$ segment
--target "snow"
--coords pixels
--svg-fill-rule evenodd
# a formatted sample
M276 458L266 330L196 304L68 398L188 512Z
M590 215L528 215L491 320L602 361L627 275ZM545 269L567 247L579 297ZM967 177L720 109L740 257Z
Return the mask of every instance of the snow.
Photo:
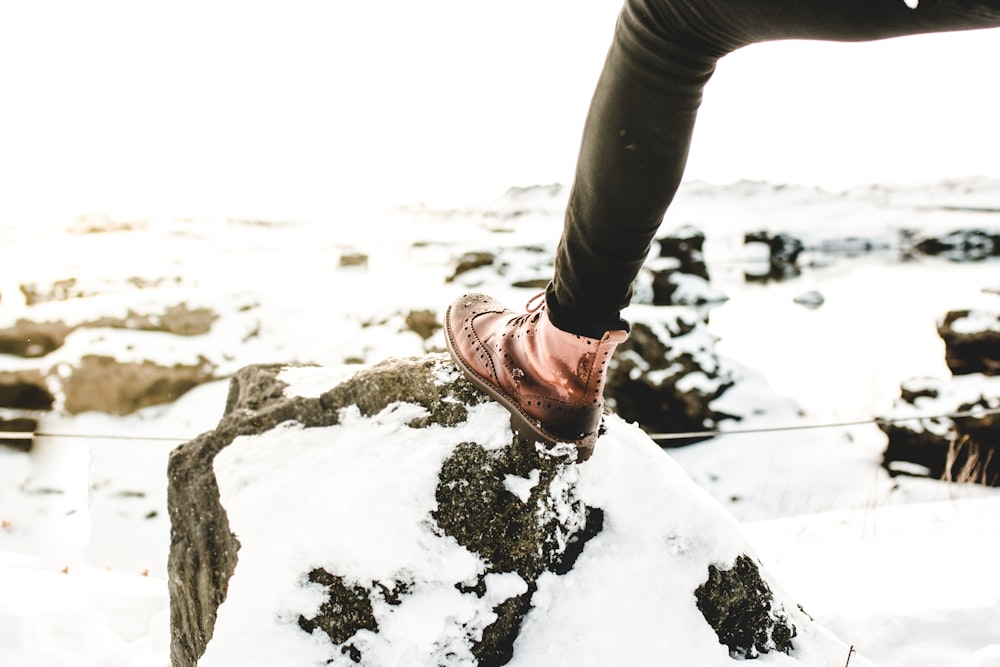
M995 311L991 312L979 311L970 311L967 315L955 319L951 324L951 328L955 333L961 334L1000 333L1000 314Z
M216 631L199 665L273 665L295 655L295 664L328 664L330 645L300 631L295 617L273 618L273 609L298 609L307 619L318 611L324 588L303 586L302 574L320 566L353 582L378 582L390 589L401 579L410 588L397 605L375 607L379 633L362 633L357 642L368 664L447 665L472 664L466 634L494 620L493 606L527 590L527 584L514 572L487 575L484 597L462 595L453 582L474 580L488 565L451 538L437 535L426 518L435 505L436 472L457 444L495 431L498 446L510 441L506 413L493 403L474 408L467 423L447 428L411 429L405 424L424 411L413 406L393 405L369 420L347 408L339 425L323 428L280 427L260 435L238 438L215 459L215 471L232 530L241 542L241 556L219 612ZM552 482L554 498L565 498L564 490L574 484L579 501L604 510L604 526L566 576L542 575L535 607L514 647L513 667L559 665L652 664L655 656L667 654L682 664L729 665L731 659L690 599L705 577L704 561L725 563L747 549L736 522L635 426L612 418L602 445L588 463L564 468ZM792 608L802 648L791 657L768 654L763 664L813 664L838 643ZM575 512L565 499L549 509L571 526ZM323 526L304 543L301 530L308 526ZM595 612L602 622L599 634L594 631ZM629 636L642 636L643 641L622 641ZM345 656L333 664L352 664Z
M0 57L11 64L0 163L0 327L25 317L74 323L185 303L221 314L211 333L191 339L107 329L80 329L43 362L58 369L93 351L174 363L206 355L223 375L249 363L322 364L284 370L290 394L316 397L335 379L389 356L417 355L441 343L402 329L406 310L425 308L440 314L461 286L444 282L461 251L510 243L552 249L559 234L564 188L527 189L487 201L510 184L569 181L583 117L620 2L506 3L477 10L459 3L329 4L325 14L303 2L274 7L182 2L155 16L109 1L4 4L0 11ZM998 61L996 31L850 45L788 43L753 46L725 59L706 92L685 185L668 215L704 231L712 286L730 299L712 310L708 330L740 376L715 408L753 416L727 430L800 426L873 416L889 409L905 378L948 376L934 322L949 309L997 310L996 263L894 262L876 255L817 264L788 282L751 287L741 277L754 249L741 245L742 232L766 228L807 238L867 236L894 242L901 228L946 233L956 226L996 225L999 98L974 64ZM998 493L982 487L889 476L878 466L885 438L874 426L726 435L640 463L679 467L722 506L716 525L737 521L772 575L819 621L883 667L997 667L1000 663L1000 588L991 574L1000 545ZM215 426L226 403L226 381L196 387L174 403L124 417L43 415L31 454L0 448L0 667L164 667L168 666L166 459L173 446ZM534 604L567 628L559 647L541 645L547 629L529 618L517 648L524 664L556 665L566 654L587 608L604 603L617 632L604 635L609 645L674 622L711 645L702 620L649 618L606 594L606 558L624 564L662 595L687 595L692 574L642 560L651 542L685 517L675 488L644 500L615 492L643 470L628 452L599 447L584 480L593 499L614 508L608 528L628 536L628 552L596 553L575 572L575 591L558 595L542 581ZM306 445L301 467L322 457L345 456L354 441L397 432L407 406L369 422L346 413L341 450L321 451L317 433L287 429L237 443L225 472L232 497L281 503L300 480L278 469L271 486L245 486L261 443ZM394 558L365 520L373 515L413 532L405 520L433 502L425 487L367 487L366 475L341 473L338 483L369 496L368 514L338 508L360 537L337 556L361 571L386 577ZM453 591L426 592L388 631L408 641L380 650L419 653L433 634L420 610L452 605ZM18 285L71 278L94 296L28 307ZM318 533L307 521L281 525L261 506L238 519L247 539L268 540L267 531ZM438 545L421 567L475 572L470 555ZM432 467L457 434L433 433L419 457L402 446L390 453ZM276 552L273 560L239 561L239 580L260 570L287 576L297 554ZM484 288L515 306L531 296L486 274ZM287 577L275 576L265 598L297 591L315 605L319 597ZM379 60L370 30L389 12L397 19L380 38L397 46ZM490 600L516 594L522 583L502 575L489 580ZM267 618L276 664L288 664L288 638ZM367 268L338 269L340 255L359 250L369 254ZM826 297L821 308L803 309L793 299L810 290ZM510 273L536 269L534 255L512 255ZM3 356L3 370L33 367L36 362ZM496 406L483 406L464 428L475 430ZM127 282L131 276L164 280L143 290ZM963 122L934 132L957 106ZM523 494L533 480L511 479L507 487ZM680 564L691 543L671 541ZM294 644L303 665L310 654L299 636ZM224 660L218 644L202 664ZM484 29L455 30L455 20Z
M769 571L812 615L877 664L981 666L996 660L998 591L977 560L997 551L995 489L888 475L878 466L886 439L874 425L765 432L759 430L871 417L891 407L902 383L916 377L948 378L934 324L949 309L995 310L996 295L982 289L996 279L991 262L962 264L930 259L900 264L877 255L817 262L791 281L763 286L745 284L732 260L744 231L760 226L756 211L767 211L770 229L838 238L859 218L872 236L891 240L897 222L943 233L958 221L936 208L915 213L907 189L841 195L747 184L718 188L692 182L683 189L674 206L681 218L703 220L712 281L731 298L712 308L708 325L671 339L672 322L698 323L694 311L632 306L631 315L649 323L678 350L703 355L714 344L737 383L713 406L748 418L723 424L726 435L640 463L601 446L592 460L615 468L581 478L593 502L608 505L608 529L628 531L630 548L613 554L663 595L676 595L682 583L642 560L657 531L640 531L650 520L684 520L678 495L630 500L614 486L642 469L675 463L722 506L719 521L737 521ZM120 312L140 302L154 312L183 298L213 307L221 316L212 332L189 341L149 332L95 329L117 356L179 359L200 348L225 368L281 360L287 395L318 396L338 380L388 356L418 354L441 345L440 332L425 342L404 327L404 312L423 307L439 314L462 287L445 283L452 262L465 250L494 247L500 224L504 244L537 245L558 231L563 190L529 191L534 213L499 219L489 211L518 210L510 197L464 211L392 210L350 226L289 223L269 227L165 220L130 230L83 237L94 247L103 237L133 257L141 248L161 247L153 273L179 259L218 270L190 272L191 290L124 287L135 266L106 266L102 277ZM31 454L0 449L0 576L4 577L2 658L12 665L167 665L168 637L165 583L169 536L163 471L171 448L216 424L226 403L227 383L219 380L196 388L173 403L119 418L91 413L74 416L44 415ZM233 519L244 540L283 542L318 519L277 520L275 512L293 502L290 490L324 499L359 538L330 552L332 560L376 580L391 578L400 555L369 527L387 520L411 546L428 544L412 518L433 506L433 488L373 483L392 460L420 470L438 465L453 444L471 438L501 446L507 434L483 430L500 408L490 403L474 411L463 433L423 432L419 451L404 439L369 461L370 472L328 461L357 461L351 449L398 436L415 408L400 405L371 421L346 410L334 449L323 431L283 429L235 443L218 460L227 498L248 500ZM543 579L535 604L570 629L598 599L621 621L616 633L655 632L655 622L596 593L609 585L595 538L593 570L581 559L573 594L549 592ZM241 595L270 600L296 592L316 605L317 595L301 587L299 553L239 561L230 607L237 610ZM392 657L421 652L436 631L422 624L427 612L460 602L448 590L426 591L392 623L397 643L377 649ZM2 316L7 321L36 314L84 322L106 312L106 294L28 307L5 289ZM520 664L560 664L530 617L518 644ZM421 571L478 571L469 554L439 546L425 552ZM292 447L304 455L287 469L269 470L271 485L247 483L264 462L261 449ZM16 257L77 240L79 235L23 234ZM484 289L517 306L532 295L486 272ZM996 379L970 375L949 381L948 397L988 391ZM329 250L349 246L369 253L369 267L340 268ZM239 586L261 571L296 573L250 595ZM829 300L817 310L804 310L791 300L809 286L820 286ZM299 473L322 460L335 477L312 489ZM944 183L919 197L961 204L965 194ZM275 656L293 640L267 621L252 631L272 634ZM522 584L509 578L490 581L490 599L507 597ZM69 365L89 348L71 342L51 357ZM202 664L218 664L240 646L215 644ZM365 503L338 508L337 489L365 494ZM48 264L49 281L73 274L74 261ZM511 477L506 487L523 497L538 480ZM974 201L993 184L968 182L964 192ZM464 608L465 618L484 620L484 608ZM687 539L670 544L680 555L693 544ZM46 275L34 265L32 278L44 283ZM442 382L457 372L442 364Z

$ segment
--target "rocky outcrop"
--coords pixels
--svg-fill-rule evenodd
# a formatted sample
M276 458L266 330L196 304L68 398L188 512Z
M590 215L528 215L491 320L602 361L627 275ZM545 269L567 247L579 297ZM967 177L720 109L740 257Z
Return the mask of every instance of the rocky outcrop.
M202 357L197 364L178 364L167 366L147 361L139 362L123 362L111 357L94 355L87 355L82 358L79 363L66 378L62 380L63 409L71 414L93 411L119 415L127 415L146 407L172 402L191 389L215 378L213 364Z
M766 249L766 261L761 264L760 268L745 271L745 279L749 282L759 282L763 283L788 279L800 275L801 271L798 265L799 257L805 248L804 242L786 233L773 233L763 230L744 234L744 245L758 244Z
M0 329L0 353L29 358L42 357L61 347L74 330L86 328L106 328L167 333L182 336L194 336L207 333L218 316L214 311L208 308L190 308L185 302L167 307L162 313L141 313L130 309L124 317L106 316L70 325L62 321L48 322L36 322L21 318L12 326Z
M900 397L879 425L888 438L882 465L891 473L923 476L951 481L980 483L995 486L1000 484L1000 415L985 412L1000 409L1000 378L971 375L947 379L929 378L914 378L903 383Z
M977 373L988 375L1000 375L1000 312L976 310L958 310L948 312L938 323L938 332L945 343L945 359L949 368L954 375Z
M71 324L62 321L36 321L20 318L13 325L0 329L0 353L28 360L20 371L0 373L0 409L19 411L41 411L56 410L74 414L89 411L96 411L119 415L129 414L145 407L171 402L195 386L216 379L216 364L202 357L195 363L162 364L149 360L120 359L106 354L85 354L76 359L59 359L54 355L74 332L87 329L114 329L169 334L182 337L193 337L208 333L218 316L212 309L180 303L166 307L160 312L142 312L129 308L124 316L102 316ZM21 287L29 305L91 296L74 280L56 281L44 289L38 285Z
M978 261L991 257L1000 256L1000 230L995 230L981 229L964 229L956 230L942 236L927 236L919 240L915 246L921 253L934 256L942 256L953 261Z
M472 251L464 253L457 259L454 271L447 281L459 284L469 289L475 289L493 281L498 277L512 287L518 288L542 290L548 285L553 272L553 255L549 249L538 246L500 247L493 251Z
M175 450L168 465L172 539L169 563L173 667L293 664L522 665L549 664L543 655L558 655L565 664L652 664L668 649L707 667L769 651L783 651L795 658L800 641L809 647L805 655L846 655L846 647L777 596L740 535L738 526L642 433L610 414L596 455L584 465L566 465L556 452L544 453L510 434L508 414L462 378L445 354L385 362L343 377L340 369L257 366L236 373L219 428ZM606 637L627 621L630 639L627 646ZM656 514L639 510L643 506L673 508ZM322 377L329 378L330 390L315 390Z
M21 451L31 451L32 440L23 434L33 434L37 428L38 422L37 418L17 415L12 417L0 416L0 447L5 447Z
M720 420L734 416L712 409L712 403L734 384L734 379L714 351L715 341L694 312L688 309L633 306L628 312L632 326L629 338L619 346L609 366L605 395L611 408L626 420L635 421L648 433L688 433L717 428ZM679 446L695 442L700 438L664 440L666 446Z
M658 253L648 258L637 280L633 303L663 306L678 305L701 306L725 301L727 297L718 290L712 287L703 253L704 234L692 226L685 226L671 234L657 238Z
M916 378L903 383L900 396L880 427L889 438L883 457L883 464L892 474L915 474L940 479L981 483L994 486L1000 485L1000 416L989 412L1000 408L1000 313L963 310L948 312L938 323L938 331L945 343L946 361L954 376L946 379Z

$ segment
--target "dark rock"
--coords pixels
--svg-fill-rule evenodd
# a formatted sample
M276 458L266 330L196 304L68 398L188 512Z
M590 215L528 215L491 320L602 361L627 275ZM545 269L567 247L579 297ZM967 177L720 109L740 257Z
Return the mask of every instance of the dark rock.
M929 237L922 239L915 244L916 249L925 254L934 256L941 255L953 261L978 261L991 257L1000 256L1000 232L993 230L977 229L955 230L942 237Z
M359 630L363 629L378 632L378 626L369 597L370 589L357 585L349 585L340 577L331 574L322 569L316 569L309 573L307 581L327 587L328 601L324 602L317 616L309 620L300 615L299 626L309 634L318 629L324 632L334 644L344 644ZM373 582L371 586L376 587L378 582Z
M111 357L90 355L82 357L79 364L63 382L62 388L65 395L63 409L72 414L93 411L119 415L129 414L145 407L172 402L191 389L201 384L216 379L213 365L205 359L194 365L176 365L169 367L146 361L140 363L119 361Z
M702 232L691 226L686 226L669 235L657 238L656 241L659 247L659 256L678 260L678 272L698 276L707 281L710 280L703 253L703 248L705 237Z
M29 434L34 433L37 428L38 422L37 418L29 417L18 416L10 418L4 417L0 417L0 447L6 447L20 451L26 452L31 450L33 441L31 438L13 437L12 435L4 436L5 434Z
M776 606L771 589L761 577L757 564L747 555L739 555L731 568L725 569L710 564L707 581L695 590L697 605L718 636L720 642L728 647L731 657L740 659L755 658L761 653L767 653L773 650L788 653L793 649L792 640L796 635L796 627L788 620L788 615L780 606Z
M988 375L1000 375L1000 312L958 310L949 312L938 323L938 332L945 343L945 356L947 365L953 374L958 375L977 373Z
M900 397L879 425L888 438L881 465L892 475L915 475L950 481L972 482L995 486L1000 485L1000 415L987 412L1000 407L1000 379L985 381L977 376L963 376L944 380L933 378L915 378L903 383ZM956 416L963 413L971 413L966 416Z
M758 243L762 244L768 248L769 258L765 270L753 272L749 271L745 272L745 279L749 282L764 282L779 281L798 276L801 272L797 264L799 256L805 247L802 241L788 234L782 233L772 234L766 231L746 233L744 239L744 244Z
M408 329L412 330L424 340L431 338L443 325L438 321L435 313L430 310L413 310L408 313L405 318L405 323Z
M447 281L457 282L470 290L500 280L514 287L542 290L548 283L553 273L553 261L552 254L548 249L537 246L516 246L499 248L495 251L466 253L461 257L454 273ZM515 308L521 304L510 304Z
M162 314L143 314L130 309L125 318L102 317L96 320L83 323L81 327L93 328L97 327L161 332L184 336L192 336L201 335L209 332L213 323L218 319L218 315L210 308L190 308L185 302L168 307Z
M496 258L495 254L491 252L469 252L462 255L459 259L453 273L447 280L448 283L452 282L461 275L478 268L492 265Z
M705 236L693 227L687 226L670 235L658 238L659 251L657 255L646 260L636 282L632 303L665 306L675 305L704 306L727 300L725 295L711 287L702 251Z
M35 322L20 318L12 328L0 329L0 354L8 354L29 358L43 357L63 345L67 336L78 328L109 328L161 332L184 336L193 336L208 333L219 316L210 308L189 308L185 302L168 307L163 313L139 313L130 309L125 317L104 317L70 326L63 321L51 322Z
M0 330L0 354L8 354L21 357L30 358L42 357L64 345L66 336L74 329L62 322L54 322L38 323L23 319L19 319L14 326Z
M716 428L719 421L733 416L713 410L710 404L734 384L734 379L722 368L714 351L714 341L689 311L657 308L640 310L633 307L631 332L628 339L619 346L609 366L605 395L611 409L628 421L636 421L648 433L682 433L702 431ZM664 440L664 446L682 446L705 438Z
M23 370L21 371L0 371L0 407L17 409L42 411L51 409L55 402L55 398L48 388L45 376L38 370Z
M358 252L351 252L342 254L339 260L339 267L356 267L367 268L369 258L367 254Z

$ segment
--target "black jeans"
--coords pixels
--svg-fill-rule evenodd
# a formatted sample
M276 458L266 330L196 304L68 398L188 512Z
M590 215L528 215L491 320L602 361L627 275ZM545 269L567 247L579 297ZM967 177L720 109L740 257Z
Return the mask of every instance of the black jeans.
M912 34L1000 27L1000 0L921 0L914 10L899 0L626 0L586 121L575 179L555 260L555 275L546 292L550 318L558 328L597 339L607 330L628 328L619 313L630 301L633 283L648 253L655 234L681 180L702 91L721 56L752 43L785 39L867 41ZM996 77L995 68L983 63L984 82Z

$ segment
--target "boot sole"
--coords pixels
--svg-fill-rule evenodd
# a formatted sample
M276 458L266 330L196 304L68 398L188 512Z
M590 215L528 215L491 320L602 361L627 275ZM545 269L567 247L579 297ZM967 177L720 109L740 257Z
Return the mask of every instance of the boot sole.
M548 450L556 449L561 443L573 446L577 452L575 462L579 463L588 459L593 453L597 437L596 432L578 440L565 440L548 433L539 422L524 412L514 399L491 381L475 372L458 353L451 326L451 305L445 315L446 345L450 356L469 381L505 407L511 415L511 428L517 436L525 440L539 442Z

